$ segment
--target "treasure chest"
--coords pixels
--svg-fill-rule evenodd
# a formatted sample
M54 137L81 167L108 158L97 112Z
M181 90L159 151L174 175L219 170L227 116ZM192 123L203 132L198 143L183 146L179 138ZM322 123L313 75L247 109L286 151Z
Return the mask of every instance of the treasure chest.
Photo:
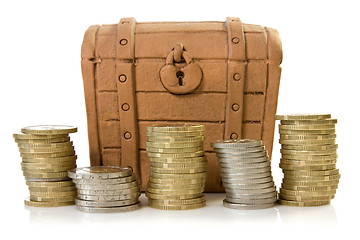
M227 18L225 22L136 22L134 18L122 18L118 24L90 26L85 34L82 46L81 61L86 104L91 166L112 165L131 166L141 182L142 190L146 189L150 168L150 161L146 152L147 126L159 124L179 124L184 123L203 124L205 128L205 139L204 146L208 162L208 175L206 192L222 192L220 169L215 155L209 143L218 139L261 139L271 156L275 122L274 117L276 111L282 58L281 42L277 31L271 28L242 23L239 18Z

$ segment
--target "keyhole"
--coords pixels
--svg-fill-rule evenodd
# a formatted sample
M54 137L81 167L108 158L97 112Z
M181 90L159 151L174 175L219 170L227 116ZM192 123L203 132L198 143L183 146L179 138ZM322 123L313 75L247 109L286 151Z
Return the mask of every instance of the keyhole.
M183 82L184 72L180 71L179 70L176 74L177 77L179 81L179 86L183 86Z

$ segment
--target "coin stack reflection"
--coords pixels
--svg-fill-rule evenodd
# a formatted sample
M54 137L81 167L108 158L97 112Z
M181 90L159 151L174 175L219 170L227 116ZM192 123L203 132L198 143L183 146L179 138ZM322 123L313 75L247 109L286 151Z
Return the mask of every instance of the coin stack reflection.
M221 167L222 182L226 192L226 199L224 199L223 204L226 207L234 209L262 209L272 207L276 202L277 198L277 194L272 175L270 161L267 152L262 144L262 140L250 140L245 139L241 140L221 140L212 142L212 146L216 154Z
M206 181L206 177L207 163L203 148L204 134L204 125L175 125L173 126L160 126L148 127L147 132L148 137L147 148L147 152L151 162L150 176L146 193L150 206L157 209L170 210L186 210L199 208L206 205L205 197L203 193Z
M339 171L336 167L337 157L337 144L335 144L335 129L336 119L331 119L331 114L319 114L315 115L276 115L276 120L281 120L281 124L279 125L280 139L282 157L280 161L280 168L283 168L284 176L279 197L279 203L284 205L302 207L327 205L334 198L340 177Z
M30 197L24 201L27 206L43 207L52 207L73 205L76 193L76 189L74 183L68 178L67 173L68 170L76 167L76 157L72 140L71 142L68 134L73 133L77 131L76 127L52 125L37 126L25 127L21 129L21 133L17 133L13 134L15 141L18 145L20 154L22 158L21 167L26 180L30 193Z
M132 170L130 167L97 166L99 167L89 167L72 169L68 172L73 181L76 185L77 191L77 197L75 200L78 210L91 213L109 213L133 211L140 207L139 197L140 195L140 189Z

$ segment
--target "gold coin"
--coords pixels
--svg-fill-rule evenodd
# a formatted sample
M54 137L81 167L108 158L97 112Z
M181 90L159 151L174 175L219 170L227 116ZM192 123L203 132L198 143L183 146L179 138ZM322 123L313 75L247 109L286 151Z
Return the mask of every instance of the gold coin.
M66 171L62 172L57 172L43 173L39 173L23 172L24 177L29 178L59 178L68 177L68 172Z
M292 134L290 135L284 134L280 134L280 140L321 140L336 139L336 134L318 135L296 135Z
M75 201L75 196L71 196L49 197L42 197L30 196L30 200L32 201L45 202L70 202Z
M336 160L337 158L337 154L323 155L308 155L290 154L282 154L282 159L292 160L305 161L314 161L331 160Z
M70 141L70 137L66 136L68 137L51 138L45 139L15 139L15 142L19 144L43 144L60 143L68 142ZM53 135L51 136L55 136L57 135ZM42 136L41 134L40 136ZM45 136L47 136L46 134Z
M324 134L326 135L331 134L335 134L335 129L316 130L289 130L279 129L279 133L283 135L285 134L286 135L317 135Z
M155 153L149 152L147 153L149 157L169 158L184 158L197 157L204 156L204 151L196 151L198 152L181 153Z
M336 193L336 189L327 191L305 191L289 190L281 188L280 189L280 193L283 194L293 196L307 197L322 196L326 196L333 195Z
M67 134L63 134L51 135L53 134L45 135L36 135L32 134L18 133L14 133L13 136L15 140L44 140L58 138L67 138L68 136Z
M169 195L153 193L146 191L145 194L147 197L154 200L154 199L159 200L183 200L199 198L199 197L203 196L203 193L187 194Z
M54 158L22 158L22 162L26 163L30 163L47 164L58 164L63 163L67 164L71 162L75 162L77 158L76 154L71 156L62 157Z
M309 201L305 202L297 201L289 201L281 199L279 199L278 202L282 205L298 207L308 207L319 206L326 205L330 204L330 200L318 201Z
M290 114L288 115L275 115L275 120L318 120L329 119L331 118L331 114Z
M302 176L326 176L335 175L339 174L339 169L334 169L332 170L321 171L311 170L283 170L284 174L285 175Z
M202 178L188 179L165 179L150 177L149 180L149 182L160 184L180 184L184 185L191 184L198 184L206 182L206 178Z
M289 145L304 145L306 146L311 145L309 146L316 145L314 146L321 145L334 145L335 143L335 139L316 140L286 140L280 139L279 142L280 144Z
M184 174L174 174L162 173L150 172L150 177L161 179L200 179L198 178L202 179L207 177L207 172L194 173Z
M322 196L316 196L302 197L302 196L279 194L279 198L284 200L293 201L309 202L310 201L324 201L333 199L335 196L336 195Z
M188 153L201 151L205 150L203 148L203 146L199 146L201 147L177 148L155 148L147 147L146 150L147 152L158 153Z
M326 186L297 186L285 184L283 184L280 186L284 189L290 190L303 191L315 192L320 191L327 191L336 190L338 187L338 185Z
M149 199L150 202L154 204L165 205L184 205L195 204L203 202L206 200L205 197L205 195L201 195L203 196L191 199L176 200L172 199L166 199L162 200L158 199Z
M28 187L31 192L64 192L71 191L75 191L78 189L74 186L68 186L52 187L30 187L30 186Z
M149 206L156 209L165 210L188 210L200 208L206 206L206 201L200 203L184 205L172 205L153 203L150 199L149 202Z
M74 161L70 161L66 162L50 163L43 163L21 162L21 166L24 168L29 169L35 169L33 170L40 169L54 169L64 167L72 167L76 166L76 162Z
M293 165L304 166L310 166L321 165L336 164L337 161L335 160L331 160L313 161L302 161L292 160L280 159L280 163L283 164Z
M67 202L52 202L54 201L48 202L49 201L45 202L33 201L28 198L24 200L25 205L32 207L55 207L66 206L73 205L75 204L75 200Z
M337 123L337 119L326 119L324 120L281 120L281 124L284 125L333 125Z
M287 174L284 174L284 178L287 179L297 181L306 181L313 180L320 181L324 181L339 180L341 176L340 174L331 175L319 176L303 176Z
M304 130L309 131L318 130L322 130L335 129L335 124L329 125L319 125L321 124L316 125L312 125L308 124L309 125L279 125L279 129L282 130Z
M279 151L283 154L292 155L307 155L305 156L311 155L309 156L318 155L332 155L336 154L336 150L317 150L319 151L313 150L307 150L309 151L303 150L290 150L282 149Z
M29 149L30 148L46 148L44 149L53 148L64 148L73 147L73 142L71 141L67 141L69 142L51 143L18 143L18 147L21 148Z
M331 150L335 150L339 147L338 146L337 144L333 145L290 145L282 144L282 149L289 150L309 151L322 151Z
M155 148L190 148L203 146L203 141L200 141L196 142L185 142L175 143L157 142L146 142L146 147Z
M77 128L72 126L58 125L40 125L36 126L31 126L25 127L21 129L21 132L27 134L45 135L49 135L66 134L73 133L77 132Z
M34 182L26 181L27 186L32 187L60 187L75 186L75 184L71 181L65 181L47 182Z
M75 155L75 152L72 148L72 150L60 152L52 153L20 153L21 157L26 158L55 158L71 156Z
M173 169L180 168L197 168L201 167L202 168L207 166L207 161L201 161L203 162L187 163L165 163L151 162L151 167L160 168L175 168Z
M76 191L57 192L35 192L31 191L30 193L30 197L33 198L40 197L55 198L60 197L71 196L75 197L77 193Z
M147 131L152 132L170 132L187 131L204 131L205 129L204 125L195 125L187 124L169 125L159 124L159 125L147 127Z
M186 137L199 137L204 136L204 132L202 131L184 131L182 132L147 132L147 136L150 137Z
M339 184L339 180L332 180L326 181L312 180L298 181L284 178L283 180L283 184L295 186L329 186Z
M152 163L187 163L196 163L206 161L206 156L200 156L202 157L198 157L182 158L167 158L151 157L150 159Z
M301 166L285 164L280 163L279 166L281 168L284 170L332 170L336 169L336 164L323 165L307 166Z
M49 148L19 148L19 152L22 153L30 153L41 154L51 153L69 152L74 151L74 147L73 146L69 146L69 147Z
M70 170L74 168L76 168L76 164L71 165L67 166L47 167L49 168L33 168L23 167L21 168L23 172L30 173L53 173L62 172Z
M150 171L156 173L176 174L186 174L201 173L206 172L207 168L207 167L188 168L160 168L150 167Z
M181 195L194 194L201 193L205 190L203 188L193 189L160 189L149 187L147 187L147 192L160 194L169 195Z
M178 190L195 189L199 189L199 188L203 189L205 186L205 182L201 183L191 184L160 184L149 182L148 183L148 187L153 188L161 189Z
M182 143L199 142L203 142L205 138L204 136L182 137L160 137L148 136L148 140L149 142L164 143Z

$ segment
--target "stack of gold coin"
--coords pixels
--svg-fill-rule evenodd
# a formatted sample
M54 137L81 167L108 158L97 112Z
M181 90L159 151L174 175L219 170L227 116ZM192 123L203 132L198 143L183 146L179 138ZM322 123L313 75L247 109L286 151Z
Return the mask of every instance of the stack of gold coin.
M274 206L277 200L277 194L272 175L270 161L267 152L264 147L261 140L241 139L243 140L221 140L215 141L211 144L215 151L219 162L221 166L221 173L223 185L225 187L226 197L223 202L224 207L243 210L260 209L268 208Z
M140 205L139 199L140 193L140 189L132 170L130 167L97 166L98 167L89 167L72 169L68 172L69 176L76 185L77 191L77 197L75 200L78 210L91 213L109 213L133 211L134 210L139 209Z
M30 197L25 200L25 204L29 206L42 207L52 207L74 205L76 190L74 183L68 178L67 173L68 170L76 167L76 156L73 144L68 134L76 132L78 128L70 126L48 125L42 125L36 126L25 127L21 129L21 133L15 133L13 136L18 145L20 154L22 158L21 166L30 192Z
M281 124L279 125L280 139L282 157L280 161L280 168L283 168L284 176L279 197L279 203L284 205L301 207L312 206L319 206L329 204L334 197L337 189L340 177L339 171L336 167L337 157L337 148L335 130L336 119L331 119L331 114L319 114L315 115L276 115L276 120L281 120Z
M172 126L158 126L148 127L147 132L148 140L147 145L147 152L151 162L150 176L146 193L151 207L164 210L186 210L199 208L206 205L205 197L203 193L206 181L207 172L207 163L203 148L204 134L204 125L174 125Z

